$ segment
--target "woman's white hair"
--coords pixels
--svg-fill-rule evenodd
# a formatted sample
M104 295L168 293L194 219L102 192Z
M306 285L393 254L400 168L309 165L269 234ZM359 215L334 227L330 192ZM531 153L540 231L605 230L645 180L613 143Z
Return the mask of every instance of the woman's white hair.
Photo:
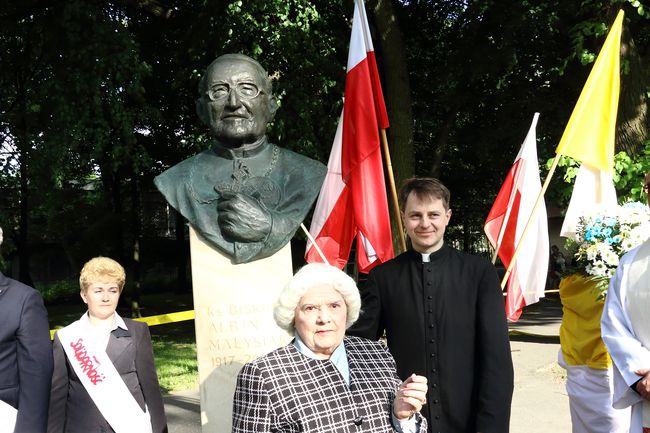
M353 279L338 268L322 263L311 263L301 268L284 287L274 307L274 318L278 326L293 335L295 331L294 321L295 317L295 311L303 295L311 288L329 286L341 294L346 304L347 312L346 329L350 327L359 317L361 302L359 291Z

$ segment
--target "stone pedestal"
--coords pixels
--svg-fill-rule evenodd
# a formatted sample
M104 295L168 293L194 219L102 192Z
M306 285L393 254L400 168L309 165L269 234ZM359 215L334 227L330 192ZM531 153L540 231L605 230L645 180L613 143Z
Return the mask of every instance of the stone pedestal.
M232 404L237 375L243 364L288 343L290 336L275 324L272 314L272 308L281 290L292 276L291 252L289 243L272 257L245 264L233 265L228 258L205 243L190 226L190 244L198 363L200 387L202 433L229 433L231 429Z

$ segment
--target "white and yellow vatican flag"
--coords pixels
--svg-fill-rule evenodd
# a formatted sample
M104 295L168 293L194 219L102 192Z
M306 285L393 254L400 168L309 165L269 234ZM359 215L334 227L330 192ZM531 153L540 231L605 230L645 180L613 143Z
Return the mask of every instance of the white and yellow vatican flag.
M574 188L561 231L561 236L574 237L576 232L576 225L580 216L603 207L616 206L617 202L616 193L613 182L616 121L618 106L620 83L620 43L624 13L620 10L600 52L572 113L556 151L557 154L569 156L581 162L581 166L576 177Z

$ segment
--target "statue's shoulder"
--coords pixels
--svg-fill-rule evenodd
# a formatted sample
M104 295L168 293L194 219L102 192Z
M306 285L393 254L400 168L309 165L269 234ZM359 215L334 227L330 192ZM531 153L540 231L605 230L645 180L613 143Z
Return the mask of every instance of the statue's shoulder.
M283 158L294 161L299 161L304 162L309 164L325 166L321 162L293 151L283 147L279 146L278 147L280 150L280 154Z
M290 169L290 170L303 172L306 177L316 178L324 178L327 169L325 165L319 161L279 146L280 151L280 157L282 160L282 164Z
M214 169L213 165L217 158L213 151L209 150L205 150L172 166L156 177L156 182L163 182L161 183L171 182L175 183L188 177L192 171L197 171Z
M218 163L216 154L209 149L184 160L173 166L154 178L154 183L159 191L164 195L170 204L178 209L182 203L188 202L191 195L196 199L204 190L208 191L208 195L214 195L214 191L212 188L215 182L210 183L211 177L220 171L215 170L215 164ZM205 182L211 186L207 190L204 186Z

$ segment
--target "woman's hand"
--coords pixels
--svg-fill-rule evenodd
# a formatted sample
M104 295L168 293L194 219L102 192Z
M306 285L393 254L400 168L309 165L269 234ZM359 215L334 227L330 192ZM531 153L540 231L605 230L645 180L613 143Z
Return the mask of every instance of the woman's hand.
M413 374L399 386L393 405L393 414L400 420L404 420L409 418L414 414L420 412L424 404L426 404L426 396L428 388L426 377Z

